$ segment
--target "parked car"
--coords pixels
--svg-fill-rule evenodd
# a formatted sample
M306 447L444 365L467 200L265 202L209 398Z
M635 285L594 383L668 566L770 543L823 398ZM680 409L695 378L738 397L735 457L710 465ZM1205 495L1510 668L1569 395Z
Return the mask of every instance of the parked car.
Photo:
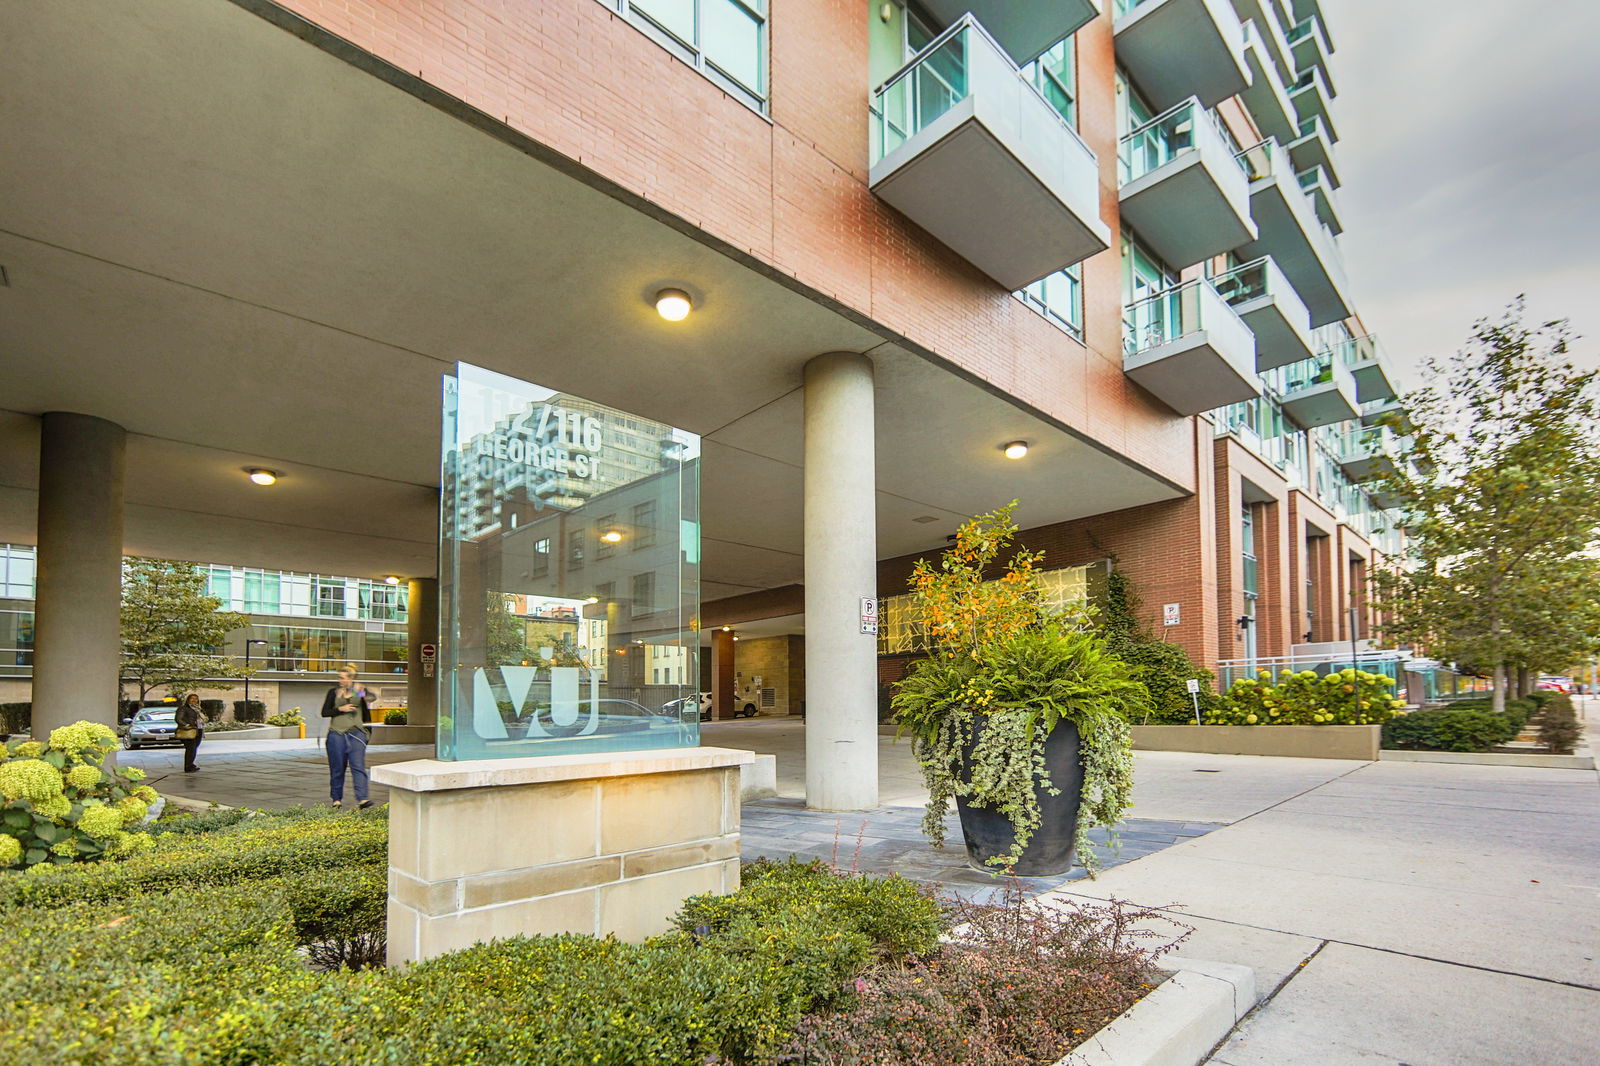
M176 708L158 708L141 709L130 719L123 719L127 729L122 738L122 744L125 749L132 750L161 745L177 745L181 743L176 737Z
M687 708L698 703L700 720L705 723L713 718L713 698L711 692L700 692L692 696L663 705L663 713L674 714L679 713L679 707ZM759 712L759 708L752 699L737 700L733 717L755 717Z
M1539 677L1534 688L1540 690L1553 691L1570 695L1573 691L1573 682L1570 677L1554 676L1547 675Z

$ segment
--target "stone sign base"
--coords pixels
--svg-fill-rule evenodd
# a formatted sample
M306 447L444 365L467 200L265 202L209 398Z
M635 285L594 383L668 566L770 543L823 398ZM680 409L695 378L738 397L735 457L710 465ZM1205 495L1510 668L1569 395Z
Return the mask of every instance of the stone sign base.
M573 932L637 941L664 931L684 899L695 894L733 892L739 885L740 766L755 761L750 751L703 747L645 751L464 761L419 760L373 768L373 779L390 788L388 960L391 965L421 960L494 938Z

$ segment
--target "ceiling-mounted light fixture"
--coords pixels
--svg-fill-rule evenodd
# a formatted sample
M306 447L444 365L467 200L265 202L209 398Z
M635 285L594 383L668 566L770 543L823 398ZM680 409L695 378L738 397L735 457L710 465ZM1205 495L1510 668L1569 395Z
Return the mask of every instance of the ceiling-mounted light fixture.
M401 580L398 576L392 575L384 577L384 582L388 585L395 586L399 584Z
M689 315L693 307L690 295L682 289L672 288L665 288L657 292L655 299L655 307L659 315L667 321L676 322L681 321Z
M1003 446L1003 454L1009 459L1017 460L1026 456L1029 450L1029 446L1027 442L1020 440L1016 440L1008 443Z
M280 476L277 472L263 468L247 468L246 472L250 480L257 485L268 486L275 484Z

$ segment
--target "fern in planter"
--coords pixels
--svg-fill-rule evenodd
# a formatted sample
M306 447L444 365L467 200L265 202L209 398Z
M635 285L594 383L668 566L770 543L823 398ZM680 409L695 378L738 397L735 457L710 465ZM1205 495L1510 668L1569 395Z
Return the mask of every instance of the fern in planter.
M1085 612L1050 608L1035 569L1043 554L1019 549L1004 565L998 562L1015 537L1014 503L963 525L937 567L920 560L910 580L914 604L928 649L927 657L913 666L891 701L901 734L909 734L930 796L923 827L934 844L943 843L945 815L951 800L1004 814L1013 832L1010 848L983 861L1009 870L1019 861L1042 826L1041 798L1061 795L1046 759L1046 740L1065 721L1077 727L1083 777L1070 851L1087 870L1096 868L1087 833L1095 826L1114 827L1130 803L1133 768L1128 720L1145 712L1147 691L1093 629Z

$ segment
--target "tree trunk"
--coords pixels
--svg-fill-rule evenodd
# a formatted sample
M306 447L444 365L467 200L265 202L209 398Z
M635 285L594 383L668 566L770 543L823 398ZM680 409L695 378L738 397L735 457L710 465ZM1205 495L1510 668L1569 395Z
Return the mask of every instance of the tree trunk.
M1524 699L1529 695L1532 689L1532 671L1526 666L1519 666L1517 673L1517 698Z
M1492 708L1495 712L1504 712L1506 699L1507 671L1505 663L1496 663L1493 679Z

